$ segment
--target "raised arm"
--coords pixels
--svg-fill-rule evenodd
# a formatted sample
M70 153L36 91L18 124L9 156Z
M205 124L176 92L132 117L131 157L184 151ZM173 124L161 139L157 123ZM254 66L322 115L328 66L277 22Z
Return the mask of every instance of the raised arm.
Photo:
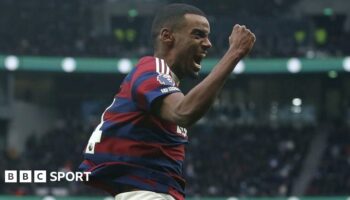
M208 110L221 90L226 81L237 64L242 58L250 52L255 42L255 35L248 29L245 26L235 25L229 39L229 48L225 54L205 79L197 85L184 96L182 93L173 93L156 102L154 106L157 115L165 120L173 122L182 127L189 127L202 117Z

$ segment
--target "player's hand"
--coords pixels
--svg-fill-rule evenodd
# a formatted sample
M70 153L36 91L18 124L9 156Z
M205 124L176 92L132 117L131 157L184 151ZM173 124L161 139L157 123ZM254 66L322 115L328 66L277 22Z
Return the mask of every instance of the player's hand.
M248 54L252 48L256 40L254 33L253 33L243 25L242 26L237 24L233 27L233 30L229 38L229 52L237 54L240 58L242 58Z

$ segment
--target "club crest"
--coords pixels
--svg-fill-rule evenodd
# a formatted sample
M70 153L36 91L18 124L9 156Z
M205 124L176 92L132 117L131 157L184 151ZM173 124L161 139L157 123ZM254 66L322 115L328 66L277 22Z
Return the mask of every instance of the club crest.
M168 85L175 86L175 83L171 76L167 74L160 74L157 76L157 80L160 84L164 85Z

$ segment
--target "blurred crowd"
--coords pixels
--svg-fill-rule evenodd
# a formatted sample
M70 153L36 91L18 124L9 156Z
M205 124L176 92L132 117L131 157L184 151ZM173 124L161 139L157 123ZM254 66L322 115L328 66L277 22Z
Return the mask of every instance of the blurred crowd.
M135 57L152 54L153 51L149 33L153 16L125 16L111 17L110 21L111 27L109 32L99 33L95 23L94 8L98 6L98 1L89 0L84 2L80 0L68 1L61 1L53 0L43 1L27 0L20 3L10 0L0 1L0 11L2 15L0 22L0 35L2 39L0 47L0 54L51 56ZM229 35L233 24L238 23L247 25L257 36L257 41L253 51L250 56L255 57L291 57L298 56L311 58L317 56L343 56L350 53L350 45L347 39L350 35L343 27L345 16L311 16L293 17L286 15L290 10L290 6L298 2L286 3L292 1L273 1L269 3L262 1L257 1L249 5L241 0L233 4L227 1L213 3L209 1L204 4L193 1L192 3L200 7L208 14L208 18L211 23L211 39L214 47L210 50L210 56L215 57L221 56L227 47ZM227 7L232 7L233 12Z
M188 194L193 196L200 194L206 196L285 196L290 195L292 185L297 177L305 154L309 143L314 134L314 128L309 128L295 129L292 127L284 127L274 128L267 126L228 126L221 123L211 127L203 126L197 126L191 135L191 144L189 145L187 158L186 173L189 178Z
M246 122L241 123L236 111L230 109L225 113L215 107L195 126L189 132L189 142L184 170L187 181L187 196L286 196L291 195L293 186L300 174L311 144L315 136L322 129L312 125L304 126L262 124ZM1 154L1 169L44 169L50 171L75 171L81 162L83 149L91 133L98 122L98 117L87 120L84 116L77 118L78 114L66 115L65 119L57 121L56 125L52 130L41 136L32 135L27 141L24 153L20 156L8 149ZM305 194L312 195L344 195L348 192L350 176L348 169L350 164L349 128L344 126L337 126L329 129L329 137L327 143L327 147L313 178ZM102 192L76 182L63 182L55 183L51 182L46 184L0 184L0 194L27 195L54 195L58 196L73 195L107 195Z
M347 127L339 125L333 128L330 132L328 140L329 142L320 164L318 169L312 182L309 186L307 190L307 195L327 195L331 194L344 195L348 193L346 192L350 186L350 171L348 170L350 165L350 131Z

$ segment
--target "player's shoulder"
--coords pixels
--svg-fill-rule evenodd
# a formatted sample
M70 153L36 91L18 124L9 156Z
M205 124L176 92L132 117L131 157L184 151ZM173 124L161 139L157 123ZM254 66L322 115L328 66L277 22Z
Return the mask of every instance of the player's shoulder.
M168 65L166 63L164 59L159 58L150 56L147 56L140 59L136 66L136 74L151 73L166 74L170 74L170 69Z

